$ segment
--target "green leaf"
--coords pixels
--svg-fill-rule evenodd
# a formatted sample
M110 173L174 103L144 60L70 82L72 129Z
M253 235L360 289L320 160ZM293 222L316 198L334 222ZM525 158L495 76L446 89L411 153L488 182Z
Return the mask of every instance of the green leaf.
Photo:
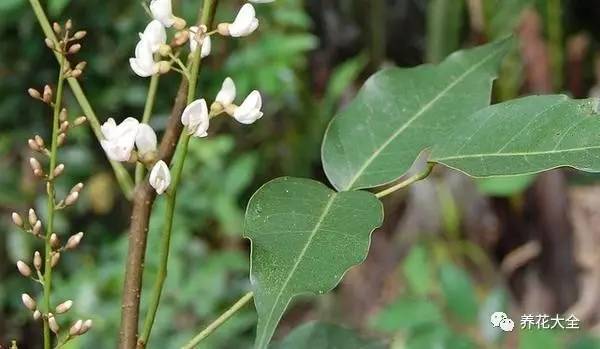
M429 300L425 299L410 298L402 298L389 305L380 311L371 321L371 327L382 332L396 332L400 330L410 330L429 325L443 323L443 317L436 304Z
M446 300L447 307L464 322L473 323L477 320L478 311L474 287L471 279L465 271L453 265L445 265L440 268L440 280L442 291Z
M293 330L279 345L275 345L273 349L314 349L318 348L337 349L383 349L387 347L381 341L364 339L360 337L354 331L336 325L316 322L311 322L300 326Z
M411 249L402 266L405 277L410 288L416 295L426 295L431 289L433 277L431 271L427 250L422 245L416 245Z
M348 108L334 117L326 131L322 147L322 158L324 169L331 183L339 190L345 190L376 187L391 182L402 176L410 167L420 152L446 137L456 123L489 104L491 87L501 60L511 43L509 38L487 45L454 53L439 65L424 65L414 68L391 68L378 72L367 81Z
M476 178L475 181L478 188L482 193L493 196L502 197L509 197L521 193L531 185L535 180L536 176L529 174L526 175L494 177Z
M363 191L336 193L321 183L307 179L284 177L269 181L252 196L247 209L244 236L252 240L251 265L251 279L258 316L256 348L266 348L289 302L297 295L307 293L321 294L330 290L338 284L347 269L362 262L367 255L372 231L381 225L383 218L382 204L373 194Z
M599 114L596 110L598 103L597 99L574 100L562 95L548 95L546 96L531 96L494 105L483 109L470 116L457 126L453 135L438 143L432 150L431 160L462 171L474 177L531 174L562 166L569 166L580 170L594 172L600 171L600 121Z

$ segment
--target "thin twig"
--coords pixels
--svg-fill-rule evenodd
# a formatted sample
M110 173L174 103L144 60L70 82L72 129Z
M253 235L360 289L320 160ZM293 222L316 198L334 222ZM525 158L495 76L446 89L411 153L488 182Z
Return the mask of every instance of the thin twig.
M214 331L228 320L238 311L245 305L253 298L253 292L248 292L240 299L226 311L210 324L202 331L180 349L192 349L197 345L204 339L214 332Z
M429 176L432 171L435 164L433 163L428 163L426 169L422 172L414 175L388 188L376 193L375 195L377 198L381 198L403 188L408 186Z

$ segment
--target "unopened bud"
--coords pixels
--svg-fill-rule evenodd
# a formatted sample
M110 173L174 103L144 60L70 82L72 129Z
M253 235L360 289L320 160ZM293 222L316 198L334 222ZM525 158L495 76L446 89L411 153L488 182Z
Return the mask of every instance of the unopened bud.
M21 297L22 297L22 301L23 303L29 310L34 311L36 310L37 306L36 301L30 296L27 293L23 293Z
M83 335L84 334L90 330L93 324L92 320L90 319L84 321L81 329L79 333L79 335Z
M70 125L69 121L66 121L66 120L62 122L59 129L59 132L63 132L63 133L67 131Z
M29 88L27 91L30 96L35 99L41 99L41 95L39 91L33 88Z
M53 94L52 88L48 85L45 85L44 87L43 96L42 98L44 102L49 103L50 103L52 98Z
M160 61L158 64L158 70L160 74L165 74L169 72L171 68L171 63L167 61Z
M38 320L40 319L42 314L41 313L39 310L35 310L33 313L33 319L37 321Z
M57 177L61 175L63 172L65 167L64 164L60 164L54 169L53 173L53 177Z
M60 330L60 328L53 314L49 312L48 317L48 324L51 330L57 335Z
M75 192L79 192L83 189L84 185L84 184L80 182L81 183L78 183L74 186L71 188L70 193Z
M40 148L43 148L44 146L44 141L42 137L38 135L35 135L34 138L35 141Z
M72 205L77 201L79 196L79 192L75 192L70 192L65 199L65 205L68 206Z
M24 222L23 221L21 217L18 213L14 212L13 212L11 216L13 224L14 224L19 227L23 227Z
M229 28L229 24L227 23L220 23L219 25L218 23L217 29L218 33L223 36L228 36L230 35Z
M83 62L79 62L75 67L76 70L80 70L83 71L87 65L87 62L85 61L81 61Z
M51 267L54 268L58 263L60 259L61 255L59 252L53 252L51 256Z
M66 121L68 118L68 113L66 108L62 108L59 114L59 120L62 122Z
M185 28L186 26L186 22L183 18L175 17L174 20L173 27L177 30L181 30Z
M79 335L81 330L83 326L83 321L81 320L77 320L71 327L69 331L69 335L72 337Z
M27 277L31 276L32 272L30 267L25 263L24 262L19 260L16 264L17 266L18 271L25 277Z
M28 212L28 220L30 225L33 226L37 223L38 219L37 215L34 209L32 208L30 208Z
M182 46L188 41L189 37L189 32L187 31L179 31L174 35L173 42L172 42L174 46Z
M73 304L73 301L69 300L66 301L60 304L56 307L56 313L59 314L63 314L69 311L71 308Z
M36 236L40 234L41 232L42 226L42 222L39 220L33 225L32 230L32 234Z
M77 79L78 78L82 75L82 71L78 69L75 69L70 72L70 77Z
M33 171L35 172L37 170L41 170L41 166L38 160L32 157L29 160L30 165Z
M160 55L164 57L168 56L171 52L172 51L171 46L166 44L161 44L158 51Z
M77 31L74 35L73 38L77 40L83 39L87 34L87 32L82 30L81 31Z
M54 49L54 45L55 46L53 41L49 38L45 38L44 41L47 47L51 49Z
M75 54L80 51L81 47L81 45L77 43L78 44L74 44L69 47L68 52L70 54Z
M74 125L77 126L81 125L87 121L87 118L85 116L81 116L77 118L74 121Z
M84 233L82 232L78 232L80 233L75 234L70 237L65 245L65 249L73 249L77 247L80 243L84 235Z
M70 19L68 19L65 24L65 29L67 30L71 30L72 28L72 20Z
M60 248L60 241L57 235L58 234L52 233L49 240L50 240L50 244L54 250Z
M64 144L66 139L66 134L64 133L60 133L57 137L57 144L60 146Z
M38 252L40 251L35 251L33 261L34 266L36 270L41 270L42 265L42 261L41 254Z
M52 26L53 26L53 29L56 34L60 34L62 30L61 26L56 22L54 22Z
M30 149L35 151L39 151L41 150L39 146L37 144L33 139L28 139L28 145Z

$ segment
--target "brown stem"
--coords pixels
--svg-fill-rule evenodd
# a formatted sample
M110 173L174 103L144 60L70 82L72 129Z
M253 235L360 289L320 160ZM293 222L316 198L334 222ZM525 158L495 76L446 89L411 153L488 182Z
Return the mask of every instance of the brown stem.
M148 181L143 181L136 189L134 193L130 230L129 243L123 293L119 349L125 349L136 348L137 338L143 269L150 215L155 196L155 192ZM184 79L181 83L168 122L167 127L159 147L159 158L169 163L175 151L178 139L182 129L180 118L187 101L188 82Z

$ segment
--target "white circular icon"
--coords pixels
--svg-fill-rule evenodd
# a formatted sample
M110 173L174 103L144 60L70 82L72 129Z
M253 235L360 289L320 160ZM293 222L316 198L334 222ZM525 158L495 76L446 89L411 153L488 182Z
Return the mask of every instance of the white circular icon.
M502 312L494 312L491 316L490 320L493 327L499 327L502 320L507 319L508 317L506 313Z
M514 327L514 323L512 319L506 318L501 321L499 326L502 330L506 332L510 332L512 331Z

